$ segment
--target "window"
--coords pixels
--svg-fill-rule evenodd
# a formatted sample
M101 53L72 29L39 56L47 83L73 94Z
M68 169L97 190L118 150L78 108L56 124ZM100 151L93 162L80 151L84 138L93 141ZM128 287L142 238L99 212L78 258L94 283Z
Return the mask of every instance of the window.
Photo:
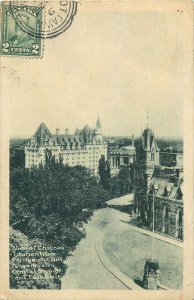
M151 155L151 160L154 160L154 150L152 148Z
M176 213L176 237L180 238L181 240L183 237L183 213L181 209L178 209Z
M123 160L124 164L128 165L129 163L129 158L128 157L124 157Z
M168 234L169 234L169 208L166 204L163 209L163 233Z

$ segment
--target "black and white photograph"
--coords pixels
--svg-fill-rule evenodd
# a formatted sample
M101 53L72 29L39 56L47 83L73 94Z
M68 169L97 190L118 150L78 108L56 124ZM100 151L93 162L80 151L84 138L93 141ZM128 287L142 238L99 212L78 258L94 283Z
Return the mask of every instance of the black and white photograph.
M1 232L4 228L5 259L0 262L4 275L2 281L3 299L46 299L53 291L56 299L114 299L130 299L179 299L192 300L193 268L193 187L192 66L192 4L188 1L163 1L159 2L131 1L15 1L1 3L1 88L1 114L1 173L2 209ZM12 27L18 42L10 41ZM26 47L26 38L30 41Z

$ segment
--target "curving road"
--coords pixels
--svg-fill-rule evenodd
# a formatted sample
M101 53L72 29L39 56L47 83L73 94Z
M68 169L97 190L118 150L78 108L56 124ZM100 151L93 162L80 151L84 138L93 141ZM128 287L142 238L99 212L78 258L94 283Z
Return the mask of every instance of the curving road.
M74 252L72 256L68 258L66 262L68 266L68 268L65 275L62 279L62 289L127 289L127 287L123 284L110 273L103 265L99 259L98 255L96 251L95 242L99 238L107 232L107 228L114 220L113 216L110 214L110 210L111 209L107 208L96 211L93 216L91 221L85 226L86 232L86 238L81 241Z
M129 215L111 208L106 208L95 211L94 215L89 223L85 225L86 233L86 238L81 241L73 253L73 256L69 257L66 262L68 266L65 276L62 279L62 289L129 289L106 268L96 252L96 243L100 242L100 246L106 256L106 260L120 272L130 277L141 280L143 275L143 270L145 259L149 257L151 249L151 237L135 227L128 224L130 219ZM160 268L161 270L162 284L170 288L180 289L182 284L182 248L157 239L155 239L156 255L159 255Z

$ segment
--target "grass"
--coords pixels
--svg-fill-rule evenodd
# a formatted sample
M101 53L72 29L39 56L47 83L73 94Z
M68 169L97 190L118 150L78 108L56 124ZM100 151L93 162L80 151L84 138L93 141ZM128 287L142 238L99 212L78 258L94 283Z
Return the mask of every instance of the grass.
M103 245L105 252L112 264L116 266L120 271L136 279L142 280L144 271L145 262L147 258L151 258L152 246L152 238L144 234L129 229L121 233L118 229L116 232L111 232L106 234L103 241ZM170 289L182 289L183 281L183 250L175 246L159 240L155 239L154 254L154 258L158 259L160 268L161 280L161 284L168 287Z

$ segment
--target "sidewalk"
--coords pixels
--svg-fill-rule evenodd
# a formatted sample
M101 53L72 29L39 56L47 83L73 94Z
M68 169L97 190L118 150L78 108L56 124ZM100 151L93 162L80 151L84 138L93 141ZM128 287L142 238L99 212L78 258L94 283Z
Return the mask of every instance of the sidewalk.
M183 248L184 244L183 242L177 240L164 235L160 233L154 232L154 233L146 228L144 227L138 227L134 225L131 225L129 221L128 225L131 229L139 232L144 234L155 238L165 242L181 248Z
M110 262L123 273L130 277L129 278L141 281L143 276L143 269L146 259L150 257L153 250L154 252L154 257L159 260L161 275L162 289L181 289L183 280L182 277L183 246L180 241L172 240L171 238L155 233L154 234L149 230L132 225L132 218L127 214L111 208L109 213L112 214L114 222L107 227L106 230L103 242L103 249Z
M135 224L135 222L136 218L132 217L127 213L126 212L122 212L122 218L120 214L120 221L122 221L123 222L133 230L137 231L144 234L148 236L150 236L165 242L173 245L177 247L182 248L184 247L184 242L181 241L171 237L163 235L162 233L156 232L153 233L153 232L149 230L145 227L139 227L137 222L137 224ZM119 211L113 208L109 208L112 209L118 212ZM133 221L134 223L134 224L132 223Z

